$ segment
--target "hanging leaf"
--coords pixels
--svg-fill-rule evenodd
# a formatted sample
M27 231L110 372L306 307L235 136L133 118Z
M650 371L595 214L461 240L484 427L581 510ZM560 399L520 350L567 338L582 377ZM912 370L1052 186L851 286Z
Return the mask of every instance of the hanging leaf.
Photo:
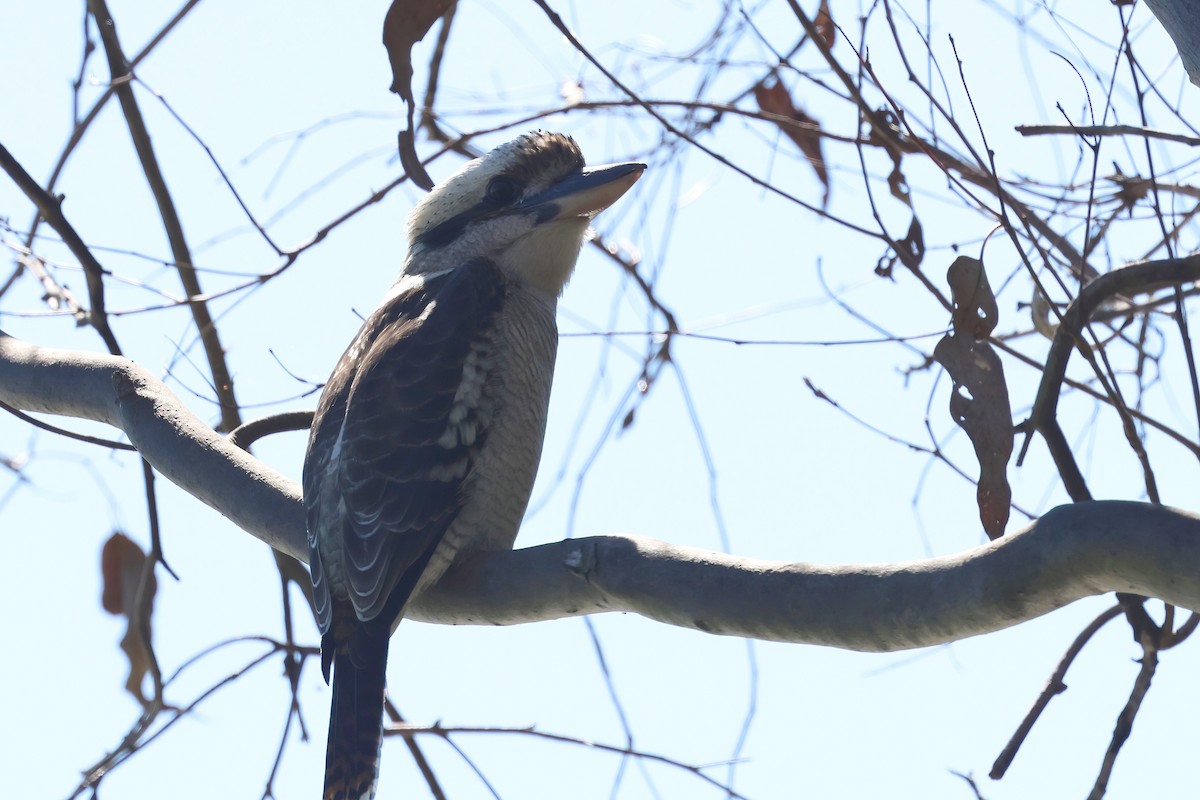
M401 164L409 178L413 183L426 191L432 190L434 182L425 169L416 150L413 117L413 108L410 104L408 114L408 124L406 129L400 131L398 135L398 152Z
M998 306L982 264L979 260L961 255L952 264L947 273L947 281L951 290L954 305L953 322L955 333L968 336L976 340L987 339L998 323Z
M872 112L867 122L868 126L867 143L885 149L893 163L893 167L887 179L890 193L911 208L912 204L908 182L901 168L902 154L916 152L918 148L906 139L901 129L899 120L891 110L885 107Z
M828 0L821 0L817 14L814 20L814 25L820 38L825 45L827 49L831 50L834 46L837 36L836 27L832 20Z
M827 168L822 152L822 132L819 122L795 106L786 88L772 75L754 87L754 95L761 111L784 119L775 120L778 126L797 146L812 166L824 189L822 207L827 207L830 193L830 185Z
M910 222L910 226L905 237L897 243L897 249L907 255L906 266L915 271L922 262L925 252L925 244L923 238L923 228L915 213Z
M393 78L390 90L398 94L409 104L414 104L414 99L411 85L413 75L411 48L426 35L432 26L454 4L456 0L393 0L385 16L383 32L383 40L391 65Z
M119 645L131 663L126 688L144 707L149 704L142 690L143 681L150 669L149 647L139 624L138 602L142 576L148 557L136 544L120 532L115 532L103 546L101 557L102 583L102 606L109 614L124 616L128 621L128 628ZM151 573L146 589L146 597L141 598L146 617L145 630L149 631L156 585L155 577Z
M413 70L411 56L412 47L426 35L436 20L442 17L454 4L456 0L393 0L385 16L383 31L383 41L390 60L393 78L390 90L400 95L407 104L407 129L400 132L398 139L398 151L401 163L409 177L414 183L427 191L434 185L416 152L414 119L415 103L412 87Z
M950 267L947 277L954 303L953 328L936 346L933 357L946 369L953 383L949 407L952 418L967 434L973 445L980 468L977 497L981 522L990 539L1002 536L1010 514L1011 491L1006 472L1014 441L1011 407L1001 361L986 340L998 322L998 307L982 263L977 259L961 256Z

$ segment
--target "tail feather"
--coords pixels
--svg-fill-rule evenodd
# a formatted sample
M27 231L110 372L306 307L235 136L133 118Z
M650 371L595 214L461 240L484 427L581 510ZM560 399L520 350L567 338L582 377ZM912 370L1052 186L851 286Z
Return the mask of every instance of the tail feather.
M358 637L357 648L343 648L333 656L333 695L327 747L325 785L323 800L371 800L375 795L382 737L382 717L384 698L388 640L367 635Z

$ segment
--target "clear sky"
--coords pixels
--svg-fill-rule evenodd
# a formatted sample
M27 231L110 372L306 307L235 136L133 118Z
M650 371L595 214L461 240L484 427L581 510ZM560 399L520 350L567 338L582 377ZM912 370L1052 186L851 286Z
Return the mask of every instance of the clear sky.
M946 312L908 274L876 278L879 244L770 193L667 134L641 110L560 113L480 138L486 148L534 126L572 132L592 163L640 158L652 166L636 189L596 223L606 239L641 257L641 270L685 329L756 341L839 342L879 337L844 305L915 345L769 346L680 338L669 366L637 397L647 337L597 335L662 329L663 322L613 263L587 248L561 304L562 341L544 461L520 545L602 533L632 533L755 557L837 563L914 559L962 551L982 542L972 482L813 398L805 378L859 417L900 440L930 445L930 430L955 465L974 475L972 448L946 414L947 376L920 365L948 323ZM972 798L959 773L976 775L986 798L1085 797L1138 667L1127 625L1111 624L1088 646L1004 781L991 784L985 774L1077 631L1113 601L1098 597L1010 630L918 652L877 655L706 636L619 614L493 630L403 624L393 641L388 681L397 706L415 724L526 727L622 746L706 766L740 758L732 786L748 798L843 797ZM137 95L209 293L232 288L283 263L254 232L202 149L153 93L157 92L211 150L251 210L283 247L292 247L399 175L394 135L403 120L378 35L386 5L203 0L138 69ZM116 527L145 545L148 527L137 461L56 437L0 415L0 458L27 458L19 474L0 468L0 539L5 545L6 656L0 664L0 770L11 798L67 798L83 770L119 743L140 710L124 690L123 623L100 610L99 547ZM942 72L931 77L976 146L980 145L947 36L951 35L1001 174L1069 181L1080 157L1075 143L1018 137L1013 125L1085 120L1088 97L1099 106L1109 70L1121 28L1107 3L1061 18L1037 3L1013 2L1028 36L994 2L937 3L928 33ZM269 283L212 301L246 417L315 405L314 390L402 264L405 218L420 190L405 185L341 227ZM115 331L131 357L162 376L203 419L217 421L202 353L184 309L141 311L181 292L117 103L108 103L55 188L68 215L108 269ZM765 74L763 66L801 34L785 4L615 3L557 6L591 51L649 98L690 100L729 101ZM154 623L158 658L169 675L203 649L236 636L282 636L278 581L267 548L162 479L158 483L165 552L180 581L161 573ZM446 53L437 104L450 131L494 127L556 105L578 84L587 101L622 97L560 37L534 3L464 2ZM103 798L261 797L290 702L278 659L241 676L102 782ZM47 177L72 128L72 82L80 72L82 4L37 4L0 2L1 141L39 181ZM680 769L507 734L465 734L454 738L502 798L718 798L725 794ZM1191 645L1167 653L1110 784L1110 798L1194 798L1198 655ZM764 122L727 116L703 141L749 172L818 207L823 190L793 144ZM940 172L905 158L928 248L924 269L938 286L957 249L975 255L994 222L962 209ZM1064 406L1096 497L1145 499L1139 474L1113 416L1082 400ZM273 789L280 800L318 795L330 692L310 662L300 693L309 742L291 733ZM100 338L47 308L28 274L0 299L0 328L37 344L102 351ZM1029 285L1013 249L998 236L987 251L1004 331L1028 331ZM874 227L854 146L828 142L832 215ZM1142 8L1134 12L1136 42L1167 95L1195 113L1195 99L1167 39ZM167 702L183 706L265 649L250 641L202 657L167 688ZM1038 514L1066 499L1039 441L1022 468L1008 471L1020 507ZM826 130L853 137L856 113L816 83L784 70L785 85ZM138 52L175 10L158 2L113 0L111 8L127 52ZM493 796L466 761L439 739L420 740L452 799ZM0 179L0 279L8 277L33 212L9 181ZM1165 502L1194 507L1195 463L1155 438L1153 451ZM395 738L385 743L381 797L427 797L407 750ZM889 89L921 112L880 17L871 18L871 61ZM1166 368L1146 408L1195 437L1187 386ZM872 151L866 165L885 224L902 234L910 212L886 193L887 158ZM294 433L260 443L257 455L298 479L305 437ZM35 247L74 292L86 294L73 257L51 237ZM1022 418L1036 389L1036 372L1006 362L1015 417ZM1139 143L1106 145L1099 173L1141 170ZM701 47L719 19L742 26L744 11L755 24L730 51ZM79 108L91 108L109 75L99 50L86 64ZM1135 228L1101 255L1113 267L1145 254L1144 230ZM861 7L834 0L833 16L855 40ZM836 82L809 45L795 60L828 86ZM1163 155L1175 181L1195 177L1187 158ZM416 50L416 85L423 88L433 35ZM429 167L436 180L462 163L451 153ZM1134 123L1127 88L1113 94L1123 122ZM1177 340L1162 342L1164 365L1181 363ZM316 645L315 624L299 618L299 640ZM1044 352L1045 340L1023 336L1028 353ZM113 432L60 419L75 430ZM835 50L853 68L845 40Z

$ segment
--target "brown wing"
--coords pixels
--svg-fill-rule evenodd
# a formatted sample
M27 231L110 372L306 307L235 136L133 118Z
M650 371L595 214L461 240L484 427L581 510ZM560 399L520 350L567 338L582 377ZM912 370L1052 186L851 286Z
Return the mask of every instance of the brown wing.
M402 609L443 535L461 507L462 486L486 437L490 418L483 398L490 367L495 321L503 300L503 281L496 265L480 258L444 274L433 276L386 302L369 317L326 384L316 413L305 462L304 487L314 591L321 630L325 634L331 621L330 594L348 597L361 621L378 620L384 632Z

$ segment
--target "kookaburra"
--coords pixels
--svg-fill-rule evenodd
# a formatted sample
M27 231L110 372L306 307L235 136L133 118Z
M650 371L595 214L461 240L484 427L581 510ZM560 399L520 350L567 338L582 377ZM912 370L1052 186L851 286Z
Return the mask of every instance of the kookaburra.
M333 679L324 800L357 800L373 797L378 768L388 643L409 602L470 550L511 548L529 499L541 453L558 338L555 316L557 300L572 273L591 218L627 192L646 167L638 162L586 168L580 148L567 136L536 131L501 146L447 178L416 206L408 222L408 254L400 277L348 347L325 386L311 430L303 476L313 588L320 630L324 678Z

